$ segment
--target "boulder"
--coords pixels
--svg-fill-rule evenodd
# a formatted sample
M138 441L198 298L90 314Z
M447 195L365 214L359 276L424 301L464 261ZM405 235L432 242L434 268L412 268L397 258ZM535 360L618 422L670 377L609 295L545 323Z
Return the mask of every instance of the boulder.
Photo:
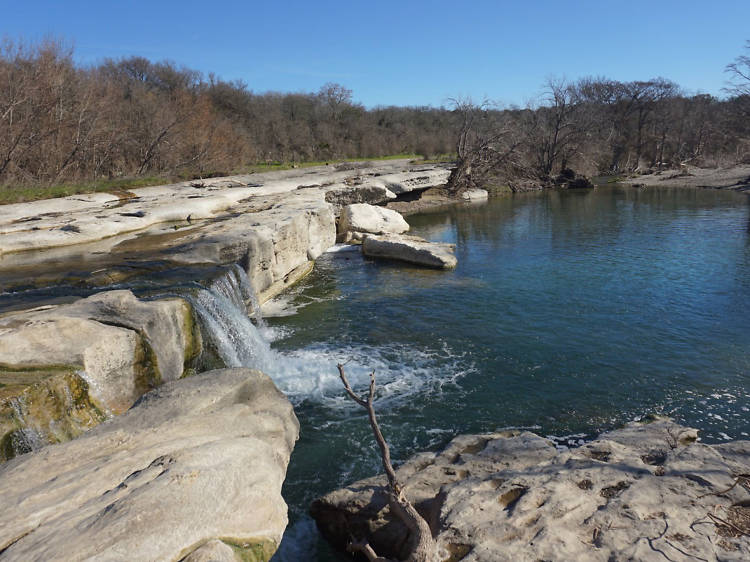
M190 305L179 297L145 302L138 299L129 290L103 292L67 305L44 307L0 316L0 381L3 385L0 397L0 441L1 459L8 458L11 451L22 452L40 445L69 439L102 420L106 415L123 413L142 395L163 382L174 380L191 371L192 364L201 351L200 333L195 326Z
M358 203L345 206L342 210L338 227L339 232L343 237L344 242L363 239L363 234L383 234L387 233L400 234L409 230L409 225L400 213L392 210L363 203Z
M558 450L551 441L528 432L517 431L457 437L440 452L418 454L396 470L410 500L430 524L445 559L472 561L599 560L604 561L649 560L750 560L750 537L736 529L748 530L750 481L739 478L739 485L732 486L742 474L750 474L750 441L714 446L696 443L697 432L664 419L648 424L636 424L605 434L580 448ZM383 490L385 476L366 479L317 499L310 510L323 536L341 549L351 537L366 538L380 556L401 558L409 531L391 514Z
M467 201L480 201L487 200L489 195L487 190L479 189L470 189L465 191L461 194L462 198Z
M144 396L129 412L103 423L77 439L23 455L0 466L0 497L4 498L0 519L0 560L183 560L229 560L230 550L237 560L268 560L278 545L287 522L287 508L280 491L299 426L290 403L265 374L247 369L224 369L170 382Z
M451 269L456 267L457 260L454 254L455 244L429 242L416 236L394 235L366 235L362 247L363 254L370 257L390 259L397 260L428 267L443 269Z
M250 201L237 206L237 215L196 229L182 236L177 244L173 239L161 249L162 257L174 263L187 264L215 263L220 264L242 264L260 301L264 302L279 292L279 288L288 285L289 277L297 279L295 272L309 271L309 262L314 260L336 242L336 221L332 205L324 200L322 191L316 188L301 190L269 197L260 201Z

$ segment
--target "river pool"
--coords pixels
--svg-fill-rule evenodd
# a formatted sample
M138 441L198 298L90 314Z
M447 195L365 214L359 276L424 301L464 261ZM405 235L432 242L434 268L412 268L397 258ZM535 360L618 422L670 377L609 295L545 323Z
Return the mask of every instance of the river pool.
M379 382L377 410L396 463L421 450L437 448L458 434L492 431L503 428L526 428L555 439L560 446L574 446L592 436L648 414L663 414L700 429L705 442L749 438L750 425L750 208L747 196L710 190L604 187L594 190L550 191L493 199L486 204L409 217L413 233L435 241L456 243L457 270L442 272L368 260L356 252L327 253L317 262L314 272L281 300L287 316L268 319L273 349L285 358L271 375L294 402L302 431L292 458L284 491L292 520L276 560L340 560L317 535L306 509L315 497L357 479L381 472L377 451L363 412L344 398L334 363L344 361L356 387L364 388L369 370L374 370Z

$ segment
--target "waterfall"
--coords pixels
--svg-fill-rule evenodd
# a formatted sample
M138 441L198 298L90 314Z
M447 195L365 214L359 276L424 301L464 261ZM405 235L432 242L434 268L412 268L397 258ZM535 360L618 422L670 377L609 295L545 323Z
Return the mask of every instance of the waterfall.
M203 328L203 335L213 345L222 361L229 367L251 367L267 372L273 367L274 353L262 332L265 328L257 298L246 274L240 266L233 266L227 270L225 274L211 282L207 287L198 289L196 293L187 296L198 315ZM252 303L254 316L259 326L254 325L248 314L246 302Z
M15 417L19 422L21 427L11 433L10 442L10 447L15 457L16 456L42 448L49 442L38 429L35 421L26 415L29 409L24 396L10 399L9 403Z
M260 303L247 275L241 266L234 263L225 274L216 279L210 284L209 289L214 292L219 294L232 302L237 308L241 309L246 308L248 301L251 309L250 314L260 329L264 331L267 327L263 318Z
M295 404L311 399L337 409L357 406L341 399L341 385L336 366L337 362L346 362L348 376L355 389L367 389L369 382L369 373L374 370L378 372L380 402L391 399L402 400L424 392L426 387L442 384L443 379L434 376L436 358L433 354L408 347L372 346L324 342L294 351L280 352L271 348L272 330L265 325L250 281L241 266L234 266L226 269L222 275L194 291L183 295L193 306L198 316L204 341L227 367L248 367L260 370L272 378L277 386ZM254 322L248 314L247 302L251 303Z

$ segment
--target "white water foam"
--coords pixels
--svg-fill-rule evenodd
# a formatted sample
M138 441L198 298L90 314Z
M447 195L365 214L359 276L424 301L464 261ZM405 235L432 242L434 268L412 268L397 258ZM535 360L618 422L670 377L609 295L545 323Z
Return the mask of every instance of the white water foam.
M405 346L342 346L327 344L320 344L299 350L278 355L276 368L272 367L269 373L282 391L295 403L310 400L335 409L356 409L357 405L343 395L341 380L338 374L337 364L342 363L348 378L354 389L364 391L368 388L370 373L374 372L376 377L378 403L383 407L394 401L407 401L417 395L428 393L432 395L439 394L444 386L453 384L468 371L459 368L457 358L444 351L440 353L428 352Z
M443 385L450 384L466 373L458 368L458 357L453 357L447 348L439 353L422 351L405 345L376 347L321 344L283 354L271 348L270 341L282 334L267 328L257 312L261 309L256 306L256 325L248 316L245 303L254 299L251 285L243 270L236 266L204 289L189 297L201 320L204 334L214 346L219 356L227 366L257 368L268 374L295 405L308 399L336 409L357 407L354 403L344 397L337 369L337 363L344 363L347 375L354 389L365 390L369 384L369 374L375 371L378 389L377 397L380 404L386 406L390 400L407 400L411 397L426 392L439 393Z

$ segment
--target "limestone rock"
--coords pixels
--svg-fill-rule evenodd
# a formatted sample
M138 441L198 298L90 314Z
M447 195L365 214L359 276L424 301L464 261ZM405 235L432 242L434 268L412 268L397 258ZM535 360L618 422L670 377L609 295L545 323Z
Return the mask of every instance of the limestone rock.
M373 205L377 205L396 198L395 194L384 186L378 185L367 185L351 187L342 185L328 190L325 195L325 200L339 207L343 207L350 204L365 203Z
M453 252L456 247L452 244L429 242L416 236L394 235L385 235L381 236L367 235L364 240L362 248L363 254L370 257L383 258L403 261L423 266L442 269L451 269L456 267L457 260Z
M217 539L234 551L238 559L267 560L279 544L288 517L280 491L299 426L290 403L265 374L247 369L224 369L170 382L144 396L131 410L102 424L77 439L15 458L0 467L0 497L4 498L0 518L0 560L180 560L196 551L194 560L209 560L212 552L228 556L228 550L215 543Z
M415 191L419 191L446 184L450 175L450 169L442 167L435 167L430 166L411 170L407 172L396 173L383 175L374 180L379 181L388 189L397 195Z
M0 377L12 378L12 387L5 387L0 399L0 441L34 435L26 444L36 446L73 437L99 421L107 414L118 414L125 411L143 394L163 382L177 379L183 375L200 352L200 335L194 324L190 305L182 299L174 298L141 302L129 291L108 291L66 305L46 307L0 316ZM25 452L22 445L16 452Z
M12 369L0 367L0 463L16 456L44 446L49 443L68 441L105 420L107 415L92 403L87 382L73 368L52 366L48 368Z
M348 205L342 209L339 225L339 231L343 236L345 242L355 239L359 241L364 233L379 234L389 233L394 234L400 234L409 230L409 225L400 213L392 210L363 203Z
M161 250L163 256L172 262L183 264L211 263L226 264L242 264L261 303L278 292L278 285L285 285L285 278L318 257L335 242L336 235L335 218L332 205L324 200L322 191L318 189L304 189L280 196L274 196L238 209L243 212L227 220L217 222L195 230L182 237L179 244L170 244Z
M0 207L0 259L13 254L92 243L108 238L128 235L132 238L150 227L168 222L181 223L186 227L207 219L231 219L242 215L249 200L259 201L269 197L289 198L293 208L296 194L307 192L326 204L325 193L337 186L343 188L351 178L351 170L334 171L328 165L319 167L263 173L135 189L127 196L101 193L76 195L70 197L8 205ZM407 159L374 163L358 170L361 183L352 187L363 197L366 189L371 193L401 193L445 184L450 171L442 166L428 166L410 170ZM312 186L306 189L297 189L301 186ZM26 256L20 260L37 258Z
M605 561L648 560L746 560L750 558L750 538L708 517L709 513L731 522L748 516L748 489L738 485L726 492L740 474L750 474L750 441L710 447L695 441L697 431L663 420L605 433L596 440L576 449L557 451L552 442L528 432L512 432L456 437L442 452L418 454L396 470L409 498L430 524L445 559L472 561L598 560ZM379 556L400 557L408 533L404 525L391 515L383 490L384 476L369 478L315 500L311 512L325 538L343 548L350 536L367 537Z
M487 190L482 189L470 189L462 192L462 198L467 201L480 201L487 200L489 195Z

